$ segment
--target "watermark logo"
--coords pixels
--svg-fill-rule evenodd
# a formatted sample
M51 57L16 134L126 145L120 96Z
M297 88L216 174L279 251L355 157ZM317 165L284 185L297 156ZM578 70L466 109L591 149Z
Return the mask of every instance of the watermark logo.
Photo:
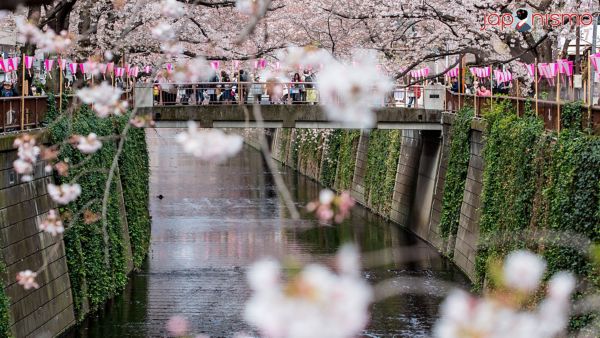
M517 8L514 12L498 13L488 13L484 15L483 22L481 30L491 29L495 28L501 30L513 29L522 33L530 32L534 28L540 28L544 29L560 27L564 25L579 26L589 26L593 24L595 19L595 14L589 13L544 13L534 12L527 8Z

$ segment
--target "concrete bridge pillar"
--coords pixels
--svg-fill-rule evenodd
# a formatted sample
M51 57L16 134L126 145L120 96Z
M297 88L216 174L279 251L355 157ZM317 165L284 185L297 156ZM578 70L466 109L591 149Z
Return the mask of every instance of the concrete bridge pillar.
M421 136L418 130L402 130L401 146L396 175L395 185L390 215L391 220L403 226L409 227L408 219L413 202L414 193L417 177L419 165L421 148Z
M365 181L367 165L367 161L369 140L369 133L367 130L363 130L360 135L359 142L357 149L354 174L353 177L351 189L351 196L358 202L363 205L366 205L365 196Z

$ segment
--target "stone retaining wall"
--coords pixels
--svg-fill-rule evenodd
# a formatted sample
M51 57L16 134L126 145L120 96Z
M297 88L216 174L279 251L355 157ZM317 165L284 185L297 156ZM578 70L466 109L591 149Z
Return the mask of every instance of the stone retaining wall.
M457 238L445 240L441 237L439 229L446 172L448 163L449 137L454 119L454 114L444 114L442 132L434 131L402 130L401 142L390 213L382 216L408 229L429 243L445 255L453 258L455 262L470 278L474 279L476 250L479 237L478 225L480 212L479 210L482 185L483 161L482 154L483 140L481 123L473 122L470 141L471 149L467 182L465 188ZM272 131L272 157L281 162L318 181L320 176L313 171L317 163L307 165L306 159L298 158L297 163L293 163L292 155L295 137L295 129L279 129ZM373 210L365 198L365 182L369 145L369 133L362 130L355 154L355 160L351 189L351 194L356 201ZM257 129L247 129L242 132L231 128L230 132L242 134L248 143L257 148L258 134L265 131ZM328 154L334 157L338 154Z

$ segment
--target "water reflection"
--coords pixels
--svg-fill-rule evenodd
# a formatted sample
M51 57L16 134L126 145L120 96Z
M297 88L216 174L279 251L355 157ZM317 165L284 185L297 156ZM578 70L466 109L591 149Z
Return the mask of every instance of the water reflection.
M404 276L423 277L425 286L437 278L466 285L466 279L460 272L428 245L408 233L361 208L356 208L351 219L338 226L319 226L313 218L306 215L300 220L292 220L277 195L272 178L258 152L247 148L241 155L221 165L201 163L182 153L174 141L175 129L146 130L151 154L151 195L163 194L164 199L151 198L151 211L153 222L151 252L142 271L133 276L125 292L117 297L103 312L92 317L71 333L69 337L148 337L167 336L163 326L170 316L177 314L189 318L195 333L204 333L214 337L231 337L235 332L252 330L243 323L241 312L249 293L243 273L250 263L263 256L291 257L300 262L319 260L332 253L344 242L353 241L365 251L410 246L420 260L406 264L390 264L365 271L365 277L373 283L389 278ZM402 295L374 305L372 322L365 336L419 337L428 335L441 300L439 291L432 285L424 295ZM299 207L317 196L320 188L318 184L285 168L279 168Z

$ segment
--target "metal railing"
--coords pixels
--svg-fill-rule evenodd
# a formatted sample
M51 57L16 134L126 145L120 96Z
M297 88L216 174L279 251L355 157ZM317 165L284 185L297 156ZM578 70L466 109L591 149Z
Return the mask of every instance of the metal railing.
M464 107L473 107L476 117L485 117L485 112L493 108L493 105L508 101L515 109L517 114L521 116L528 110L536 112L544 121L545 128L549 130L559 130L560 113L563 106L569 102L561 102L529 98L505 96L481 96L470 94L455 93L448 91L445 96L445 111L455 112ZM600 106L582 106L584 111L582 125L585 127L600 128Z
M166 83L144 84L144 87L152 86L153 92L153 106L184 105L246 104L328 104L318 91L314 82L204 82L191 84ZM421 86L414 86L406 88L398 88L393 90L382 100L373 99L373 106L407 107L412 108L422 108L427 102L426 97L429 92L441 93L439 88L432 89Z

